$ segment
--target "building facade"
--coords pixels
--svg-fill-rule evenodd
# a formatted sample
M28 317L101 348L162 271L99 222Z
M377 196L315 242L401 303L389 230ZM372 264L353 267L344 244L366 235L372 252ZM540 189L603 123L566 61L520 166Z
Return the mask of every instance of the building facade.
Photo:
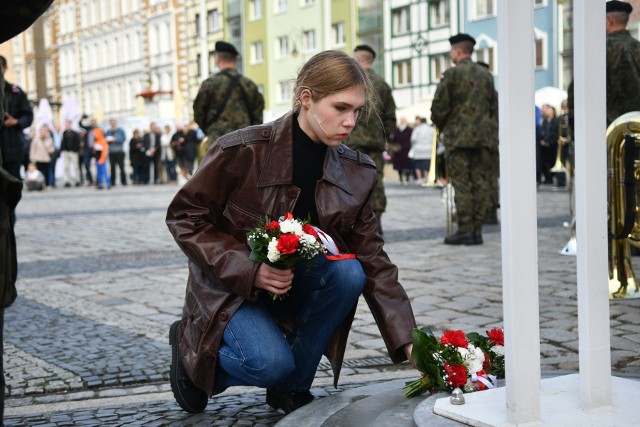
M188 111L184 106L188 95L186 82L186 49L175 49L185 43L183 0L58 0L45 14L43 23L47 96L52 105L59 105L68 98L75 98L81 111L102 121L112 117L124 120L144 118L145 124L152 120L171 121L184 118ZM37 46L34 42L34 26L12 40L12 44L16 82L25 88L30 99L37 100L35 90Z
M373 68L392 85L399 116L428 116L431 102L442 73L453 65L449 58L449 37L459 32L469 33L478 40L473 59L487 63L498 83L497 0L57 0L36 25L5 44L2 49L10 59L10 79L21 85L35 104L39 89L55 107L68 98L75 98L83 112L102 120L112 117L135 123L186 121L192 118L192 105L202 81L216 71L213 56L215 41L225 40L235 45L241 53L238 64L239 70L256 82L266 98L265 120L274 119L291 108L293 80L302 64L316 53L326 49L339 49L351 54L356 44L369 44L379 53ZM573 75L572 0L534 0L535 71L536 87L554 86L566 89ZM640 0L629 0L634 7L629 28L634 36L639 37Z

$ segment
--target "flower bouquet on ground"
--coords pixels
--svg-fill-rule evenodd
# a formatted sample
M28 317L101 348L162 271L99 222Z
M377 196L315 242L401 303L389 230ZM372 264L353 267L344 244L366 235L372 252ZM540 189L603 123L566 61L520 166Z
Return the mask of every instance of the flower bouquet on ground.
M504 378L504 333L500 327L487 332L487 336L483 336L477 333L471 333L466 336L462 330L449 330L444 332L441 338L437 339L429 328L422 328L413 330L413 345L412 358L419 370L423 373L423 377L417 380L407 382L404 388L406 397L417 396L426 392L447 391L459 388L466 392L471 392L496 387L497 378Z
M292 213L288 212L276 222L265 217L263 224L247 233L247 240L250 250L249 260L261 262L278 269L291 269L300 261L311 259L318 255L325 252L325 247L322 243L317 232L308 220L304 221L294 219ZM278 295L272 294L272 299L280 299Z

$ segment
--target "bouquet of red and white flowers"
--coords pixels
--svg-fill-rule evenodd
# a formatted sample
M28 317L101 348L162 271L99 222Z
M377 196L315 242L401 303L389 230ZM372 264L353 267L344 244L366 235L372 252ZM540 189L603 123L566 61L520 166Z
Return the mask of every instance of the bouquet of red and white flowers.
M419 395L427 391L450 391L455 388L462 388L466 393L495 387L497 378L504 378L504 333L500 327L487 332L487 337L476 333L464 334L463 330L451 330L445 331L439 341L428 327L413 330L413 344L412 359L424 376L420 379L407 382L404 388L406 397L411 397Z
M274 268L283 269L293 268L298 262L314 258L317 254L325 253L325 248L315 228L306 221L294 219L292 213L288 212L277 221L266 219L262 225L247 233L247 241L251 251L249 259L264 263ZM271 296L275 299L279 297L276 295Z

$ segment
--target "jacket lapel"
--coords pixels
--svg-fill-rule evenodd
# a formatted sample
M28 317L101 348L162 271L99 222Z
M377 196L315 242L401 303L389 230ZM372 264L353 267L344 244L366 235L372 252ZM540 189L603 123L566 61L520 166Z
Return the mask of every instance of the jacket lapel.
M344 151L344 147L340 146L338 147L329 148L327 154L325 161L323 179L351 194L354 194L350 186L345 173L342 158L341 160L340 153Z

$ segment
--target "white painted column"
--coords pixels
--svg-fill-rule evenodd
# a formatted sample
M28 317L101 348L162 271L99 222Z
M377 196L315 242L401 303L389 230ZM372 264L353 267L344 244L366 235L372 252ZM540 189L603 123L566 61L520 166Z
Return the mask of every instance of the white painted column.
M580 389L581 406L586 409L610 405L612 400L609 303L608 292L608 271L606 160L606 75L605 0L575 0L574 5L574 75L575 109L575 156L576 238L578 243L577 260Z
M500 0L498 6L498 46L500 121L500 175L503 301L505 336L506 402L508 422L516 425L538 421L540 417L540 358L537 229L537 210L535 169L534 42L533 0L514 1Z

